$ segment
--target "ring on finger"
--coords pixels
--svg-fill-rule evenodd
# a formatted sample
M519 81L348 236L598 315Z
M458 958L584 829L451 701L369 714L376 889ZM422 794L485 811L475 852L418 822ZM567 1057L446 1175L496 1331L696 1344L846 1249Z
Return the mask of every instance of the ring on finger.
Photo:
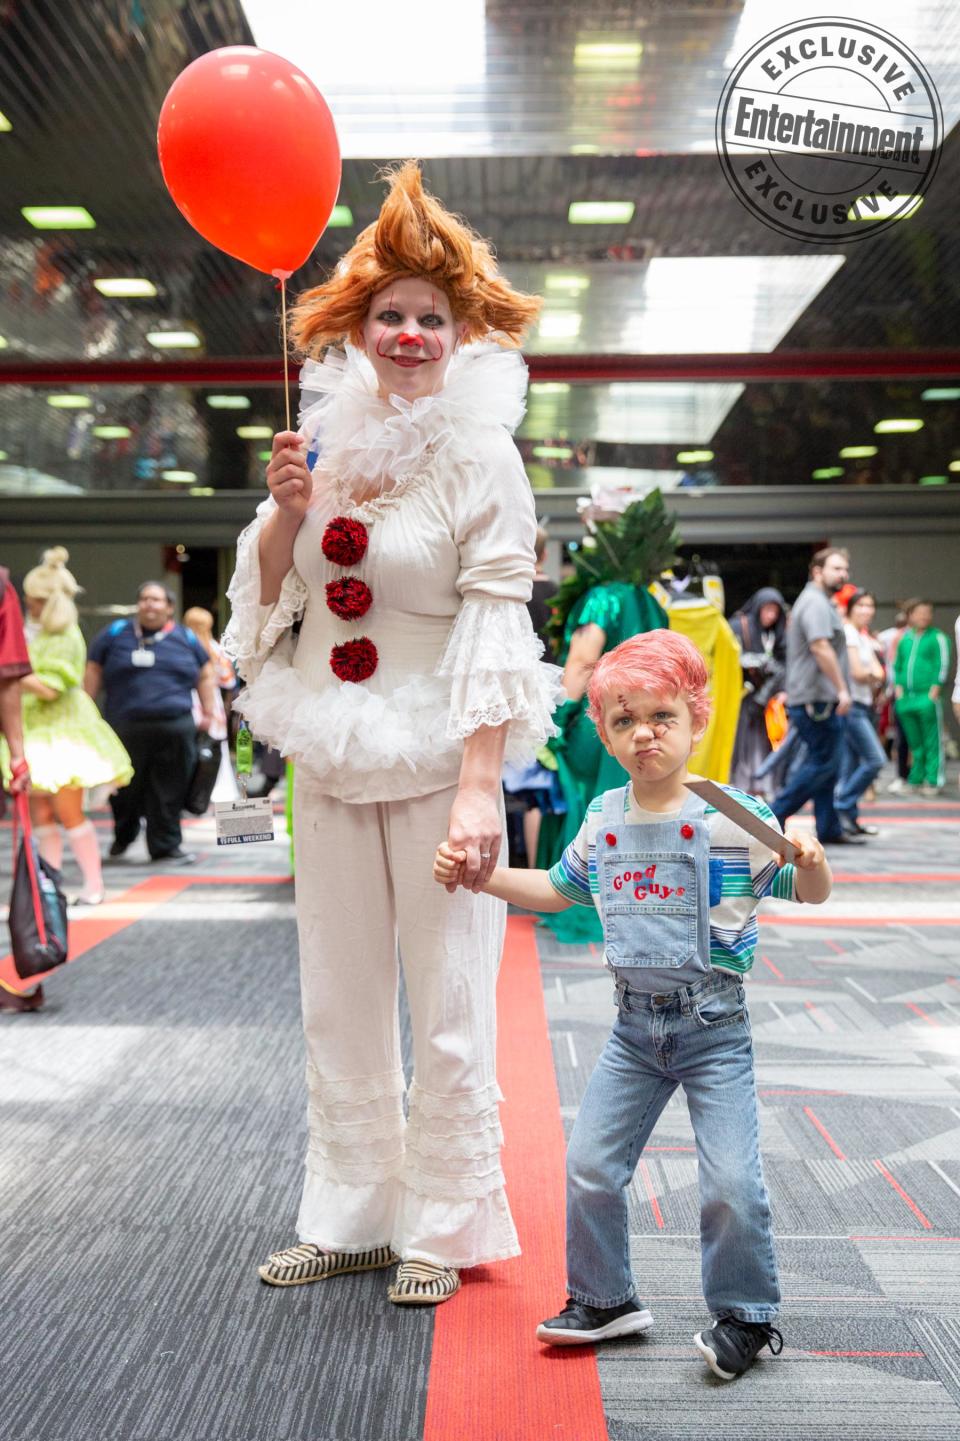
M487 860L491 858L491 852L485 853L480 853L480 860Z

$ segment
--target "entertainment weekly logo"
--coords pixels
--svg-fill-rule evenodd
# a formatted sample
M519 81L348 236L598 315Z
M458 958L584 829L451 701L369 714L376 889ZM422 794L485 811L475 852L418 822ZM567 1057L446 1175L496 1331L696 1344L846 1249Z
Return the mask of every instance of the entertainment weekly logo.
M834 244L867 238L910 214L931 184L940 156L944 125L939 98L926 69L908 48L884 31L859 20L827 17L793 22L764 37L738 61L725 84L717 110L716 131L718 153L727 180L742 203L765 224L783 234L812 243Z

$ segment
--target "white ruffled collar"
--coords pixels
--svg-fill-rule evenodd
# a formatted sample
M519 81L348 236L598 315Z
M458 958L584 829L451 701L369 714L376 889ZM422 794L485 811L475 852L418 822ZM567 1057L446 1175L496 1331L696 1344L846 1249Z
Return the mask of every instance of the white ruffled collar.
M442 391L411 402L392 394L388 402L379 397L374 369L364 355L350 344L344 352L329 350L322 363L308 360L300 371L301 403L299 426L311 449L319 453L321 466L343 486L364 481L365 488L395 484L433 462L442 451L447 459L474 458L483 432L501 426L512 432L522 419L526 408L527 368L519 352L487 341L464 346L452 357Z

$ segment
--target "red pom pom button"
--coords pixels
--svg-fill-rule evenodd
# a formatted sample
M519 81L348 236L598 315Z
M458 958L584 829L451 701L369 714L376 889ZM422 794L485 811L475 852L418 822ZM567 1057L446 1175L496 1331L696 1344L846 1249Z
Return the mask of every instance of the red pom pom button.
M373 597L369 587L362 581L355 577L348 576L326 583L326 604L334 614L345 620L355 620L361 618L369 610Z
M605 838L608 844L612 846L616 845L617 841L617 837L612 833L607 833Z
M694 834L694 830L693 826L686 822L681 828L681 834L683 838L688 840L693 838Z
M334 564L346 567L358 564L366 552L369 538L367 528L361 523L350 518L341 516L331 519L325 529L321 542L321 548L326 558Z
M330 660L331 668L340 680L358 683L368 679L377 668L378 656L375 645L366 636L334 647L331 651Z

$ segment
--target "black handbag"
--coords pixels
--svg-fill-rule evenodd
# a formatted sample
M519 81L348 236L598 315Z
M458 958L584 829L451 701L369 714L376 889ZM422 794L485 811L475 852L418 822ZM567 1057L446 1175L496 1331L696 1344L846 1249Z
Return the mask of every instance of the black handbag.
M204 732L199 732L197 740L197 758L193 774L184 804L184 809L192 815L201 816L206 815L219 772L221 760L221 744L213 740Z
M13 840L15 862L8 921L15 969L22 980L29 980L63 964L68 958L67 901L62 889L60 872L43 860L33 838L26 794L17 794L14 798ZM23 832L18 850L17 843L18 826Z

